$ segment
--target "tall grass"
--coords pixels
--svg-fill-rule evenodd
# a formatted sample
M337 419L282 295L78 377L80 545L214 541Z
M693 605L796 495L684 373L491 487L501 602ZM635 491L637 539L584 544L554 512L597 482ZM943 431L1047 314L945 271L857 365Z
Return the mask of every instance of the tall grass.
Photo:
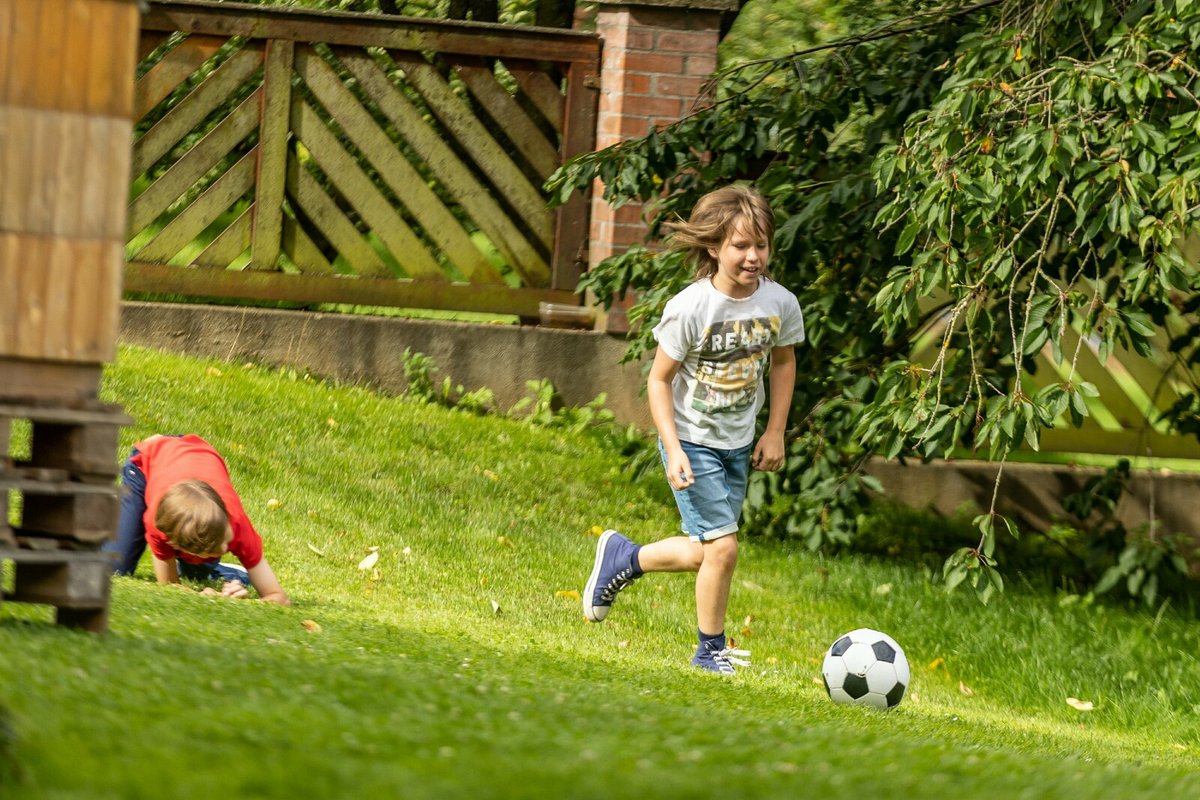
M123 433L122 450L149 433L198 431L221 449L294 608L210 598L154 585L147 564L132 578L114 580L110 633L94 636L55 628L48 607L0 603L0 795L6 798L180 797L222 794L261 798L356 797L765 797L833 795L1126 798L1197 795L1200 745L1200 629L1168 607L1152 614L1014 586L990 606L940 591L920 570L866 559L828 560L789 546L747 543L735 579L728 632L753 651L755 666L727 680L688 667L694 634L693 585L689 576L649 576L624 593L603 625L584 622L576 595L591 564L595 526L616 525L640 542L674 531L676 515L658 484L630 484L615 456L591 438L497 417L481 417L309 379L301 374L124 348L105 376L104 399L120 402L138 423ZM886 630L906 648L914 682L901 708L886 714L832 705L819 684L820 655L839 634L862 625ZM1089 713L1067 705L1068 696L1095 704ZM358 569L373 547L380 555L375 568Z

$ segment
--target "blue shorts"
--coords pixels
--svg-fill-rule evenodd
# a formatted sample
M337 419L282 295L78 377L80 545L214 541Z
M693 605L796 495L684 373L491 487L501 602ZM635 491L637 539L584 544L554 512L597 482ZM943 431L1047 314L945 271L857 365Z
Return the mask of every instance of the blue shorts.
M723 449L681 441L681 445L690 462L694 478L693 484L684 490L672 489L682 520L682 529L693 541L704 542L736 533L747 486L751 445L733 449ZM665 468L667 464L667 456L660 438L658 448Z

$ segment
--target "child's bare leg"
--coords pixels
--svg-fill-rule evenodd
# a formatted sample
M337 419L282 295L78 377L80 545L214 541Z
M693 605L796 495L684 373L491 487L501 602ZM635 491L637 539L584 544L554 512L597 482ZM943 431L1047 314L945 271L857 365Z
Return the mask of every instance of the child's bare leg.
M640 568L643 572L694 572L700 569L704 558L704 546L684 536L675 536L643 546L638 552L638 560Z
M724 629L732 577L737 563L738 545L736 535L732 534L702 543L702 560L696 579L696 598L698 627L701 633L712 635L721 634Z

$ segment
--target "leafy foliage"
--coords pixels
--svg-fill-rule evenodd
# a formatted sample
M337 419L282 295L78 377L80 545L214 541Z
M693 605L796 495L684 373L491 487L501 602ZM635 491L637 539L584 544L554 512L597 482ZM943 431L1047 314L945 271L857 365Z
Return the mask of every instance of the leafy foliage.
M1197 92L1200 4L1187 0L904 1L878 0L847 10L846 29L869 32L725 69L712 80L708 106L673 125L568 163L548 183L561 200L600 178L608 202L652 201L651 240L660 236L662 221L687 213L701 194L732 180L751 180L770 197L780 219L771 270L801 298L811 339L800 349L789 458L781 474L756 476L747 521L758 531L801 538L813 547L847 539L872 487L858 473L867 457L934 459L965 451L1003 462L1017 447L1039 448L1041 431L1061 417L1080 425L1097 390L1075 371L1083 347L1094 347L1102 361L1117 348L1170 353L1184 395L1168 419L1178 432L1197 433L1198 279L1184 246L1200 227L1200 103ZM668 296L690 276L677 257L638 250L601 264L584 280L603 299L632 288L640 293L631 317L641 323L629 353L634 358L652 346L648 333ZM1000 584L994 569L997 527L1007 524L989 512L976 520L980 541L950 557L945 566L948 584L969 581L985 600ZM1037 353L1049 352L1065 374L1030 390ZM923 339L935 343L928 362L915 356Z

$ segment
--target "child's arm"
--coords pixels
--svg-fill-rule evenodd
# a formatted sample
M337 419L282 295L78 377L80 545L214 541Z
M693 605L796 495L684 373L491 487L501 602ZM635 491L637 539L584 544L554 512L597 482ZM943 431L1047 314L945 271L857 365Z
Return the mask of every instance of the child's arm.
M254 567L249 569L248 572L251 582L262 601L274 603L283 606L290 606L290 600L281 586L268 562L264 558Z
M159 584L180 584L178 569L175 560L163 560L154 555L153 562L155 576Z
M751 463L755 468L766 471L773 471L782 467L786 453L784 435L794 393L796 366L794 347L789 345L772 348L769 382L769 405L767 426L754 451Z
M690 462L680 444L675 423L672 390L673 379L682 363L666 355L660 347L657 352L650 371L647 387L651 415L667 456L667 475L670 485L676 489L685 489L695 481Z

